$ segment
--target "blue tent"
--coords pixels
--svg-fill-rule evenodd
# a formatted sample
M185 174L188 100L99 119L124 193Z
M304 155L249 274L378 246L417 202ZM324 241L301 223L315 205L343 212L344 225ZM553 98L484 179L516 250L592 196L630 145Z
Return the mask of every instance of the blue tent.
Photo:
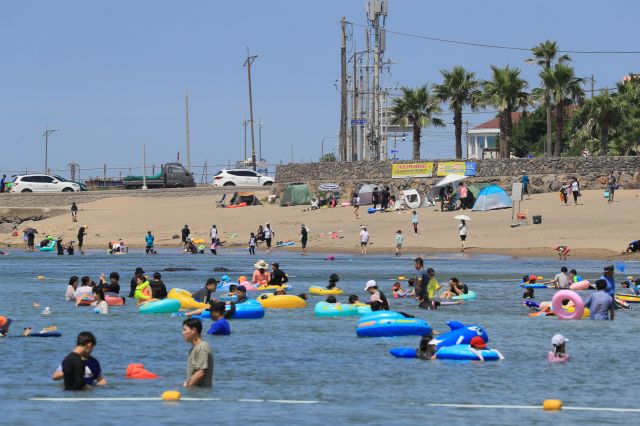
M484 211L505 208L512 208L512 201L508 195L503 189L496 185L490 185L479 192L477 199L472 209L474 211Z

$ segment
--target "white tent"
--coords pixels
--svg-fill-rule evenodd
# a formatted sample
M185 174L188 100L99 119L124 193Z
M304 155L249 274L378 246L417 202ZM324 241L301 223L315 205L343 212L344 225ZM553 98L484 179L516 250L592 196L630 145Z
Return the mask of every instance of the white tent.
M417 190L413 189L403 190L404 201L408 208L413 209L419 208L422 202L421 197Z
M449 174L441 180L435 185L435 187L439 187L449 185L463 180L467 178L467 176L455 174Z

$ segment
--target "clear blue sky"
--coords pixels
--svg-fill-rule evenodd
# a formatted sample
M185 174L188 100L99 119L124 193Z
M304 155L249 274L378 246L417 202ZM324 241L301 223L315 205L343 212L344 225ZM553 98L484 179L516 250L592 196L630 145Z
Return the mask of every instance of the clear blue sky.
M290 161L292 145L295 161L319 158L321 138L337 134L340 98L334 83L339 76L339 20L342 15L354 22L365 23L364 0L283 1L170 1L148 0L96 2L83 0L31 1L0 2L0 55L3 64L0 81L0 138L4 154L0 158L0 170L42 169L44 161L44 142L41 136L46 124L61 131L50 136L49 167L63 170L70 161L77 161L84 168L141 165L141 144L146 143L148 164L173 160L179 150L184 155L184 91L190 90L191 164L221 165L243 158L243 119L248 113L246 69L242 67L247 48L262 55L253 65L255 118L263 121L263 155L271 163ZM530 47L546 39L556 40L564 50L638 50L640 3L633 1L481 1L441 2L417 0L390 0L387 29L474 42ZM411 86L439 81L439 69L461 64L482 78L488 77L489 64L519 66L533 87L538 83L536 67L521 62L529 55L523 52L451 45L389 34L386 57L398 61L388 81ZM598 87L611 87L627 73L640 70L640 55L575 55L573 63L579 76L595 74ZM424 157L450 157L453 151L453 128L427 133L422 152ZM467 116L471 123L480 123L491 116ZM401 145L402 157L410 156L410 145ZM356 27L356 35L361 43L363 30ZM326 140L327 151L336 141Z

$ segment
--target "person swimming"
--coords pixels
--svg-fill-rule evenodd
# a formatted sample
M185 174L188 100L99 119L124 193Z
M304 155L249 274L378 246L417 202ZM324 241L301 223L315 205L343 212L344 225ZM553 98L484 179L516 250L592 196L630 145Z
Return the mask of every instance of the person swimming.
M401 283L397 281L393 284L392 289L392 296L395 298L403 298L407 296L407 292L403 289Z
M430 360L435 359L435 354L437 350L437 347L433 339L433 335L427 334L422 337L419 346L416 350L416 358L424 360Z
M326 302L327 303L332 304L336 304L337 302L337 300L335 296L331 295L327 297Z
M329 282L326 288L329 290L336 288L337 281L338 283L340 279L339 277L336 273L332 273L329 278Z
M561 334L557 334L552 337L551 342L553 346L553 351L548 352L547 360L552 363L562 362L566 362L570 360L570 355L566 353L566 342L570 341Z

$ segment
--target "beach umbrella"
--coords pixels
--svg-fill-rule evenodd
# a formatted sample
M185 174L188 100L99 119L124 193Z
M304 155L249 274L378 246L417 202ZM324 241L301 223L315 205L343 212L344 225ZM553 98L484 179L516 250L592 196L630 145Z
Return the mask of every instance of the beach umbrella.
M331 191L333 192L338 191L340 190L340 186L334 183L324 183L320 185L319 185L318 189L321 191Z
M459 220L469 221L472 219L469 216L465 215L456 215L454 218L454 219Z
M467 178L467 176L455 174L450 174L438 182L435 186L436 187L444 186L452 184L463 180Z

